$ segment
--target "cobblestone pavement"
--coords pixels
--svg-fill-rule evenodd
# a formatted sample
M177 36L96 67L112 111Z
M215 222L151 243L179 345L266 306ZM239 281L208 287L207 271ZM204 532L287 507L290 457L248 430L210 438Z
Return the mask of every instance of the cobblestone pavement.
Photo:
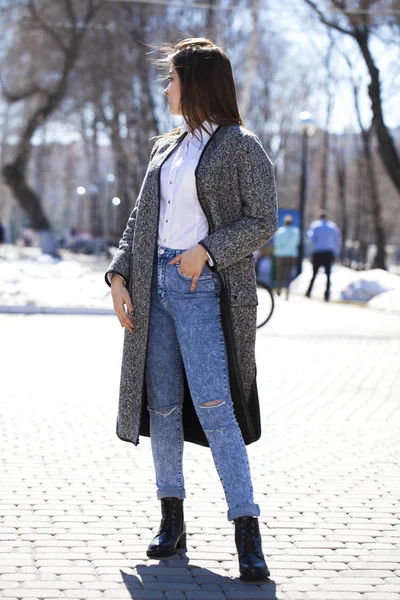
M185 505L189 543L187 555L162 562L146 559L145 550L159 521L159 507L155 495L149 440L143 439L138 448L117 439L115 429L122 332L115 317L39 316L0 316L1 416L0 598L17 599L72 598L196 600L389 600L400 599L400 474L398 458L400 427L400 318L354 306L327 304L294 297L289 303L279 299L274 319L259 333L257 352L263 423L263 439L249 447L257 500L262 508L261 524L264 548L272 578L262 586L239 582L232 526L226 519L226 506L208 448L185 445L185 467L188 495Z

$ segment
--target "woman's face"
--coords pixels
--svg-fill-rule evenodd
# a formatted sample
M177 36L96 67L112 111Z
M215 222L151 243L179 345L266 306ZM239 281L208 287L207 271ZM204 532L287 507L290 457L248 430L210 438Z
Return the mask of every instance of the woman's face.
M175 115L182 115L179 108L181 92L180 81L179 76L174 66L171 64L168 77L169 83L166 89L164 90L164 94L168 97L169 109L170 114Z

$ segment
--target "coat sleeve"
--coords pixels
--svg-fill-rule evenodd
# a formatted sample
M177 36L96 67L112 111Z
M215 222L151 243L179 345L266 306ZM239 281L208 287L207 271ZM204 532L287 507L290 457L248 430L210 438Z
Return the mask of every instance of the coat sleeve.
M115 273L121 276L124 280L126 286L128 286L130 277L130 264L134 231L137 214L140 198L140 192L138 198L128 220L117 250L105 274L105 281L109 287L111 284L111 279L110 274ZM157 141L153 147L150 157L150 163L157 150Z
M223 226L207 236L199 242L210 254L214 263L213 269L220 270L230 266L252 253L265 244L278 228L278 212L276 188L273 167L259 140L256 136L249 136L244 139L237 164L238 174L239 190L242 203L243 217L227 226Z

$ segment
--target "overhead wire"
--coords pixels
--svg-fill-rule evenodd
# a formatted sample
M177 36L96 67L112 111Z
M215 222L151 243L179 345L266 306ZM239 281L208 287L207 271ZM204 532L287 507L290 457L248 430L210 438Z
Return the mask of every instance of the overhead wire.
M204 2L188 2L185 0L101 0L105 2L118 4L122 3L129 4L141 4L148 5L187 8L220 11L220 12L237 10L246 11L252 11L255 9L250 6L242 6L235 4L227 4ZM376 10L370 10L366 8L338 8L331 5L328 9L329 14L357 15L369 15L374 17L385 16L400 16L400 8L380 8ZM281 4L263 6L257 8L257 12L268 12L272 9L277 9L281 15L284 12L292 12L299 7L299 3L293 3L285 2L286 6Z

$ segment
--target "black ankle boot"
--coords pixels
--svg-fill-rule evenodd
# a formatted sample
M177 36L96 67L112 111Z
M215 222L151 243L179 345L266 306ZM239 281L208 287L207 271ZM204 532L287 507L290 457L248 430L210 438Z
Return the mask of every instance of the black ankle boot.
M161 498L162 519L158 532L148 547L147 552L147 556L153 558L158 558L171 556L176 553L177 549L181 550L186 548L186 529L184 521L183 508L183 500L173 497Z
M244 581L249 581L266 579L270 574L268 567L263 556L261 538L259 529L258 518L245 516L234 519L235 527L235 539L239 560L240 579Z

